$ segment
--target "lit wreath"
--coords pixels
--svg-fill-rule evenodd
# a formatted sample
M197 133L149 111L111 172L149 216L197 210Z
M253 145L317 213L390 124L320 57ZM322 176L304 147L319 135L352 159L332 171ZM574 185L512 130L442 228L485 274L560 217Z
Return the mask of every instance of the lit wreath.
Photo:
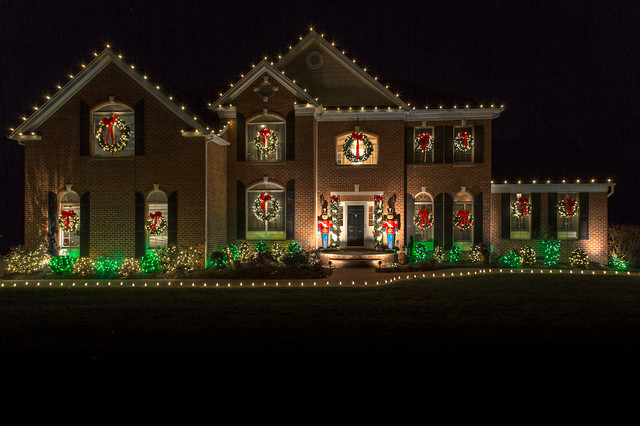
M432 135L428 133L421 133L414 139L414 149L419 150L423 152L431 151L434 143L434 139Z
M264 193L254 200L253 206L253 210L254 214L259 220L269 222L275 219L279 216L280 212L280 204L278 200L274 198L268 193ZM270 208L267 213L266 204L268 201L270 204Z
M428 209L422 210L424 209L419 209L418 213L414 218L414 223L418 228L423 229L430 229L433 225L433 215Z
M578 212L579 208L578 203L575 199L567 198L558 202L558 211L560 216L564 218L570 218L574 216Z
M347 160L358 163L366 161L373 152L374 148L372 143L370 140L365 134L361 133L352 132L352 134L346 137L343 146L343 153ZM356 144L356 154L351 150L355 140ZM360 146L361 142L364 146L364 149Z
M472 214L467 210L458 210L458 212L454 214L453 219L453 223L456 228L460 231L464 231L472 227L474 222L474 218Z
M530 214L531 205L527 198L522 197L515 201L511 205L511 212L512 216L518 218L526 216Z
M150 235L160 235L164 231L167 226L167 221L160 211L155 211L157 212L149 214L149 219L147 219L145 226L146 230L149 231Z
M454 147L457 152L466 152L470 151L473 147L474 143L474 139L470 131L460 131L454 139Z
M125 148L133 135L133 132L128 124L123 120L114 114L111 118L105 117L99 122L95 136L101 149L111 153L115 154ZM113 129L114 125L119 130L120 134L116 141L115 133ZM106 136L104 134L106 128ZM108 143L110 139L112 143Z
M72 232L78 229L79 221L79 217L74 210L62 210L61 214L58 218L58 224L63 231Z
M257 133L254 139L254 145L256 149L265 155L270 155L274 154L277 150L279 146L279 139L276 132L268 128L261 128Z

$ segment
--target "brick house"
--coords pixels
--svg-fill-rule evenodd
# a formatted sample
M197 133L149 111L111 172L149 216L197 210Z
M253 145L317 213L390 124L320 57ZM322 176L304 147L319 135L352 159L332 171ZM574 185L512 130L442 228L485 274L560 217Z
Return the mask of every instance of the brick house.
M92 256L141 256L147 249L172 244L191 245L209 253L227 243L242 240L296 240L310 249L321 246L316 220L321 212L320 198L339 197L342 224L339 248L373 249L374 197L396 198L395 209L401 219L394 246L409 250L418 245L468 248L481 242L497 253L539 242L544 232L563 241L564 256L574 247L584 248L592 260L607 263L607 198L614 191L611 183L496 184L492 182L492 123L504 109L487 104L412 107L313 30L306 36L275 61L262 60L208 107L225 126L217 133L187 113L108 48L9 136L25 145L25 243L35 245L46 231L54 242L52 249ZM115 155L104 151L95 137L102 119L117 115L134 133L129 145ZM57 223L63 211L79 211L78 232L66 232ZM558 213L558 201L567 199L579 210L567 218ZM428 210L433 225L423 230L414 225L414 217ZM167 221L163 232L155 236L145 228L145 223L163 221ZM434 137L428 150L415 140L426 133ZM277 204L279 211L272 220L261 221L254 212L272 215ZM527 210L514 216L512 209L522 208L524 198ZM461 230L456 226L473 217L468 228ZM366 159L360 151L373 148ZM351 143L351 150L343 150L345 142Z

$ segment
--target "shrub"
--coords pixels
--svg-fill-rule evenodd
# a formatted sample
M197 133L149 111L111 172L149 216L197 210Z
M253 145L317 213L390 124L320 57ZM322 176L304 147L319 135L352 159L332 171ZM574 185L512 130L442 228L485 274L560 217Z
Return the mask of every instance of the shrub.
M448 258L449 262L454 263L456 263L460 261L462 251L459 247L455 246L454 246L449 250L448 254Z
M569 257L569 260L572 267L586 267L589 263L588 257L586 253L583 249L577 248L572 251Z
M49 265L52 271L57 274L67 274L72 272L75 261L74 257L66 255L56 256L50 260Z
M128 258L123 260L117 271L119 276L124 277L133 277L139 275L142 271L141 262L134 258Z
M115 275L117 271L119 266L116 260L100 257L94 261L94 266L97 273L100 277L109 277Z
M284 245L278 242L275 242L271 248L271 252L275 261L280 262L285 255L286 253L286 249Z
M611 257L609 263L610 266L615 269L622 270L626 270L628 267L628 263L623 260L619 258L615 257Z
M259 241L256 246L251 259L254 262L265 264L274 263L275 259L270 249L264 241Z
M514 268L520 266L522 263L522 257L515 252L516 251L511 250L509 254L509 255L502 256L500 257L500 261L502 265L507 267Z
M298 242L294 241L291 241L288 246L287 250L288 254L294 254L301 253L303 250L301 246Z
M615 225L610 227L608 232L609 238L608 244L610 257L625 263L628 267L635 268L640 267L640 226L634 225Z
M229 244L223 248L222 252L225 257L227 265L228 264L232 263L234 260L238 260L238 247L234 244Z
M227 265L226 256L223 252L219 251L216 251L211 253L210 260L208 267L216 269L220 269L225 267Z
M424 245L423 244L419 244L415 246L414 251L414 257L417 262L423 262L429 259L429 252L428 248Z
M287 247L286 254L283 256L282 261L285 265L291 267L306 266L311 264L315 262L310 253L302 249L301 245L293 240Z
M481 249L479 245L473 245L471 249L469 255L470 260L472 263L476 263L480 262L482 253Z
M140 266L143 273L148 274L152 273L160 269L160 265L158 257L155 253L151 253L144 256L140 259Z
M561 243L559 240L551 239L542 239L543 264L550 266L556 265L560 257L560 247Z
M434 261L439 264L444 263L446 259L446 254L444 250L439 246L436 246L431 256Z
M8 273L31 274L44 271L48 265L51 258L51 255L47 253L45 245L42 245L35 249L28 249L22 246L13 247L6 258L6 267Z
M238 260L244 263L249 261L252 253L249 245L246 241L242 241L238 246L237 259Z
M525 245L525 246L521 248L519 252L519 256L521 257L523 266L524 265L531 266L535 264L536 262L536 253L534 249L530 246L529 245Z
M156 255L163 273L167 276L183 276L188 272L198 268L202 259L202 253L198 250L192 247L184 248L179 248L175 246L170 246L170 247L156 250Z
M82 276L88 276L92 275L96 273L96 269L93 260L90 258L84 257L80 257L74 262L73 267L73 273Z

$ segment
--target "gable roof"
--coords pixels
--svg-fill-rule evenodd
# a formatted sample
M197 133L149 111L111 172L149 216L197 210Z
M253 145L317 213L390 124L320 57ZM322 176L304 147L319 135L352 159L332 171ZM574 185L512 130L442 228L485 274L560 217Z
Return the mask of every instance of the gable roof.
M100 54L95 54L95 58L75 76L70 76L71 80L54 95L49 98L45 104L38 108L16 128L12 132L8 137L21 142L41 139L35 133L39 127L43 123L102 71L108 65L112 63L116 65L186 123L197 132L202 132L203 137L208 128L177 104L157 86L148 81L147 77L140 74L136 71L133 65L129 65L124 62L121 56L113 52L108 45Z

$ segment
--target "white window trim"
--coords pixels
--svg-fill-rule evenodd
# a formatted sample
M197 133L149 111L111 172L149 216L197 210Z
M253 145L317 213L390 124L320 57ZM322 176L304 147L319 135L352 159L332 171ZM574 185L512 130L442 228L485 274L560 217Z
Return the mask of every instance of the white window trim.
M80 202L80 198L78 193L69 189L67 189L60 197L58 205L58 217L60 217L62 210L73 209L78 216L79 220L81 220ZM58 246L60 255L64 255L69 254L70 251L75 251L79 250L80 244L80 232L79 228L80 224L78 224L77 235L77 245L71 245L67 246L63 245L65 237L65 234L70 234L59 227L58 230L59 242ZM70 196L74 200L67 201ZM66 187L70 189L70 184Z
M90 112L90 138L91 156L95 158L129 158L135 156L135 110L129 106L125 104L117 102L110 102L99 105ZM95 136L96 132L96 116L101 118L110 116L115 113L118 116L129 116L133 117L133 138L128 143L127 148L131 147L133 149L128 150L126 154L122 151L115 154L108 153L99 149Z
M419 209L417 206L422 205L429 205L432 207L428 210L434 215L434 222L436 219L436 214L434 211L434 198L432 194L425 191L421 191L414 196L414 215L410 218L406 218L407 222L409 219L413 223L415 217L418 213ZM430 238L426 240L419 242L434 242L434 224L432 224L431 228L425 232L430 235ZM422 232L419 227L414 224L414 241L417 234L421 236ZM418 200L418 197L423 195L428 197L430 201Z

